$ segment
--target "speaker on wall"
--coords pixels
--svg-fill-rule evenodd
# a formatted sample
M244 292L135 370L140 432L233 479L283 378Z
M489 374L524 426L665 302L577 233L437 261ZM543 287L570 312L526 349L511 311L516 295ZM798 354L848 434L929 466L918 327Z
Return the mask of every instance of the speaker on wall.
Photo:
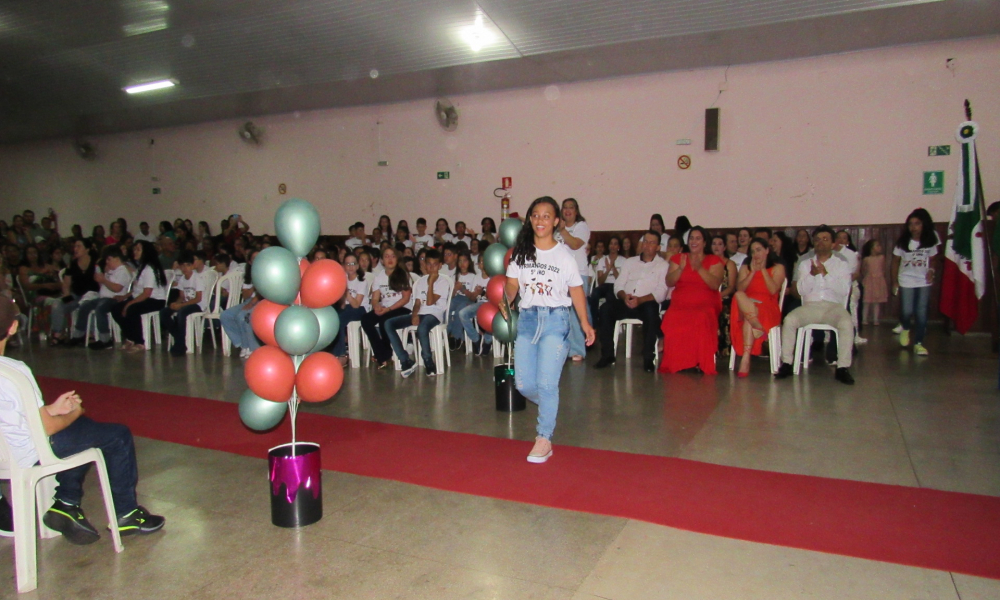
M720 108L708 108L705 114L705 151L719 151Z

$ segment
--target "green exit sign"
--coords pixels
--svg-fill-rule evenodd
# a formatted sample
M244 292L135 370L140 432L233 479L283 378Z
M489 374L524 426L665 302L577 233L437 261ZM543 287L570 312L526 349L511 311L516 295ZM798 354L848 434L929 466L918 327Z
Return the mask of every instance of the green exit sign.
M928 156L946 156L951 154L951 145L941 145L937 146L928 146Z
M923 173L923 194L943 194L944 190L944 171L928 171Z
M450 179L450 172L446 171L441 171L443 172L437 172L437 179L439 180Z

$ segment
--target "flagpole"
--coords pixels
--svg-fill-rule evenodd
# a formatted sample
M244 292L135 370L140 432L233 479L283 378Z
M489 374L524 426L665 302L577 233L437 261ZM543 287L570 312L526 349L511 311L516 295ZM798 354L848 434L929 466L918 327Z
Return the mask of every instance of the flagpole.
M998 284L996 270L994 263L994 250L992 246L992 235L990 238L984 240L987 251L987 256L993 285L995 308L995 316L1000 320L1000 289L998 289ZM981 174L979 170L979 157L977 152L975 157L977 194L980 208L980 218L983 223L987 222L986 205L983 191ZM967 98L964 103L967 122L972 120L972 111L970 102ZM994 229L1000 226L1000 222L994 220Z

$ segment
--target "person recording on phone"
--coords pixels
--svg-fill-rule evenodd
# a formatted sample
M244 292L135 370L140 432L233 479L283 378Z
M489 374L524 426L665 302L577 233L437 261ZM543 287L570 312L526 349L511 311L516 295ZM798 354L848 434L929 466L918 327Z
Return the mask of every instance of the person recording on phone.
M833 252L834 230L826 225L822 225L813 232L814 256L810 259L800 260L796 267L797 275L795 284L802 299L802 306L788 314L782 326L782 364L776 376L779 380L793 375L793 359L798 328L812 324L830 325L837 329L838 356L835 377L840 382L851 385L855 382L848 370L852 362L854 339L853 321L845 305L851 288L852 273L847 262Z
M238 238L249 231L250 227L243 219L241 215L237 214L230 215L230 217L226 226L223 231L224 240L227 245L232 245L235 241Z

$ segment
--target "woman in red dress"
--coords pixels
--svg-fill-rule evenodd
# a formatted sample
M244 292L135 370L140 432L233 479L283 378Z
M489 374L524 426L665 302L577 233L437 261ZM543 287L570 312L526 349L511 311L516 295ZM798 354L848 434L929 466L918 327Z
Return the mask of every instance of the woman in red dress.
M786 276L785 267L777 261L777 257L761 239L755 237L750 246L750 257L739 270L737 282L737 290L732 301L731 340L737 354L742 357L737 377L746 377L749 371L751 355L760 355L767 331L781 323L781 311L779 303L780 291Z
M670 258L670 264L666 279L667 286L674 286L670 306L664 316L661 326L664 336L664 350L659 373L675 373L682 370L696 367L706 374L716 374L715 356L718 344L718 318L722 308L720 288L725 266L720 258L706 252L708 236L704 228L697 226L689 229L688 240L689 252L678 254Z

